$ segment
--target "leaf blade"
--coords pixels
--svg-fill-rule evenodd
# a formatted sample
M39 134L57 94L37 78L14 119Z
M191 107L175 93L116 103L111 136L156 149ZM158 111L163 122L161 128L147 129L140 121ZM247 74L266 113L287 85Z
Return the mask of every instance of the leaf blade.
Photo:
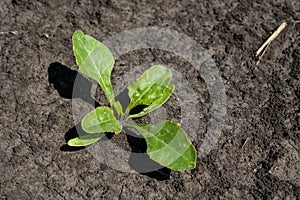
M110 79L111 74L115 61L112 54L108 48L103 44L92 37L84 34L81 30L76 30L72 36L73 50L76 60L77 65L79 66L79 70L88 77L92 78L98 82L105 94L111 106L114 101L114 95L113 90Z
M95 134L90 134L78 137L71 139L67 142L68 146L76 146L74 147L86 146L94 143L98 141L104 137L106 135L103 133L99 133Z
M122 129L122 125L121 124L115 117L112 110L108 107L104 106L100 106L102 107L98 107L87 114L83 119L81 123L82 127L83 130L88 133L113 132L117 134L120 133Z
M128 117L132 118L135 118L143 116L149 113L158 108L162 105L167 101L174 91L175 87L176 86L172 85L168 87L167 87L163 93L163 96L159 98L152 103L147 107L143 109L140 113L131 115Z
M196 164L196 152L195 148L189 140L186 134L183 129L181 129L179 125L173 122L169 121L164 121L154 125L131 124L127 126L134 128L140 132L145 138L147 145L147 153L149 154L150 158L162 165L176 171L182 171L191 169L195 168Z
M144 115L156 109L162 105L170 96L174 90L173 86L168 86L172 76L170 70L161 65L155 65L150 68L143 73L139 78L128 86L128 94L130 98L130 102L127 109L125 113L127 113L133 108L138 105L149 105L143 111L130 117L132 118ZM171 89L171 93L167 92L168 96L163 92L170 91Z

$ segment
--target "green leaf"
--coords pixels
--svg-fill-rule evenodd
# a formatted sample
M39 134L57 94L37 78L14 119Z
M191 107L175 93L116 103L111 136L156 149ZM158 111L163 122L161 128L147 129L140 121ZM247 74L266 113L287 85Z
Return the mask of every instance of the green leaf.
M122 125L121 124L115 117L112 110L108 107L102 106L98 107L87 114L83 119L81 123L82 127L83 130L88 133L113 132L116 133L120 133L122 129Z
M111 74L115 61L112 54L108 48L103 44L92 37L83 33L85 32L78 30L74 32L72 39L74 55L75 55L77 65L79 66L79 69L82 73L98 82L105 94L107 98L111 106L114 101L114 95L113 90L110 79Z
M166 87L164 91L162 92L162 96L155 101L147 107L143 109L140 113L136 114L130 115L130 118L135 118L143 116L149 113L158 108L166 102L173 92L175 88L175 86L173 85Z
M143 135L146 141L147 145L147 152L152 160L153 160L164 166L176 171L182 171L191 169L195 168L196 164L196 152L195 148L189 140L184 130L177 124L173 122L169 121L164 121L154 125L138 124L130 124L126 126L134 128L138 131Z
M94 143L103 138L106 135L103 133L97 133L95 134L90 134L74 138L70 140L69 140L67 144L70 146L78 146L76 147L82 146L86 146Z
M123 109L121 103L119 101L115 101L113 104L113 107L116 112L116 113L118 117L118 119L121 119L123 115Z
M174 85L169 85L172 76L170 69L165 68L165 67L160 65L156 65L145 71L135 82L131 83L128 87L128 94L130 98L130 102L127 109L125 113L127 114L130 110L138 105L148 105L144 110L139 113L129 116L132 118L139 117L151 112L156 109L160 107L162 104L166 102L173 92L175 87Z

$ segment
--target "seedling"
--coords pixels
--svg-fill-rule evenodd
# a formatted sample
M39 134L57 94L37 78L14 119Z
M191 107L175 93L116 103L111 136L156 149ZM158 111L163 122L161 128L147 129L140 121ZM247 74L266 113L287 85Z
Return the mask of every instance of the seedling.
M126 119L131 118L131 119L143 116L162 106L168 99L176 87L170 83L172 76L170 69L160 65L153 66L147 70L135 81L128 86L128 93L130 101L128 106L124 112L120 102L115 100L113 89L110 79L111 73L115 63L114 57L110 51L106 46L89 35L85 35L81 30L75 31L72 38L74 55L80 71L87 76L97 81L102 89L111 107L101 106L96 108L87 114L83 119L81 123L82 129L88 134L83 136L72 139L68 141L68 146L86 146L94 143L104 137L105 132L121 133L123 126L136 129L145 139L147 144L147 152L152 160L156 161L161 165L177 171L182 171L195 168L196 164L196 150L188 138L186 133L178 124L168 120L163 121L157 124L143 124L129 123ZM146 106L142 111L136 114L130 114L130 110L140 105Z

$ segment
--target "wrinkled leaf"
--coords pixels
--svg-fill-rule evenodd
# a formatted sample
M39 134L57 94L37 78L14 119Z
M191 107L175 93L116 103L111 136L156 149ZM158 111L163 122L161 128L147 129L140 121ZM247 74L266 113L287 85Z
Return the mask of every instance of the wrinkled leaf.
M78 30L74 32L72 39L74 55L75 55L77 65L79 66L79 70L88 77L92 78L98 82L105 94L107 98L111 106L114 101L114 95L113 90L110 79L111 74L115 61L112 54L108 48L103 44L92 37L88 35L85 35L82 31Z
M156 161L161 165L177 171L182 171L191 169L195 168L196 164L196 152L195 148L189 140L184 130L177 124L173 122L169 121L164 121L154 125L138 124L130 124L126 126L134 128L142 134L146 141L147 145L147 152L152 160Z
M130 115L130 118L135 118L143 116L149 113L158 108L166 102L173 92L175 88L175 86L173 85L166 87L162 94L163 95L147 107L143 109L140 113L136 114Z
M70 146L86 146L94 143L103 138L106 135L103 133L98 133L94 134L90 134L74 138L70 140L69 140L67 144Z
M117 120L116 119L114 115L112 110L108 107L102 106L103 107L98 107L87 114L83 119L81 124L84 131L88 133L112 132L116 133L120 133L122 129L121 123Z
M144 115L160 107L170 96L174 90L174 85L169 85L172 76L170 70L160 65L156 65L147 70L135 81L128 86L128 94L130 98L130 102L126 111L127 113L133 108L139 105L148 105L144 110L137 114L129 116L132 118L139 117Z

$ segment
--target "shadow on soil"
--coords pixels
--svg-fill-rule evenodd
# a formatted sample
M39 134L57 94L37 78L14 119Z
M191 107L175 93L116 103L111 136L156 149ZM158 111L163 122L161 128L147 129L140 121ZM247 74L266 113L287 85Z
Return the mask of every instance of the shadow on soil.
M68 68L68 67L57 62L53 62L55 63L51 63L48 69L48 79L50 84L53 84L55 89L57 90L61 97L69 99L75 98L79 98L92 105L96 107L101 106L91 97L90 90L91 92L92 83L87 79L76 71ZM126 133L127 139L132 151L128 162L131 168L139 173L158 180L165 180L169 179L171 170L167 168L161 166L150 158L146 152L147 147L145 139L137 135L129 130L125 128L124 130ZM68 130L65 134L65 139L66 143L71 139L79 136L78 132L84 132L81 127L80 123ZM128 92L129 91L125 90L116 97L116 100L120 101L123 107L127 107L129 101ZM72 147L65 144L60 147L60 151L76 151L84 149L86 147ZM75 80L81 82L80 87L75 89L80 90L76 94L76 96L73 95L73 91ZM138 113L138 110L142 110L142 106L138 108L134 108L130 113ZM107 138L110 139L115 135L111 133L106 133ZM159 169L152 172L151 169ZM149 172L143 173L146 171L151 171Z
M92 98L90 93L92 85L92 83L87 79L76 71L72 70L58 62L53 62L55 63L51 63L48 69L48 80L50 84L53 84L55 89L57 90L61 97L69 99L75 98L79 98L90 104L95 105L95 108L96 107L100 106L98 102L97 102ZM73 90L75 81L79 83L76 85L80 86L76 88L77 92L73 94Z
M154 178L158 180L165 180L169 179L170 174L171 170L158 164L158 163L150 159L149 155L146 153L147 147L145 139L133 132L126 128L124 128L124 131L128 134L126 134L128 142L131 148L131 152L128 163L129 163L130 167L141 174L146 175L152 178ZM157 169L155 170L152 169Z

